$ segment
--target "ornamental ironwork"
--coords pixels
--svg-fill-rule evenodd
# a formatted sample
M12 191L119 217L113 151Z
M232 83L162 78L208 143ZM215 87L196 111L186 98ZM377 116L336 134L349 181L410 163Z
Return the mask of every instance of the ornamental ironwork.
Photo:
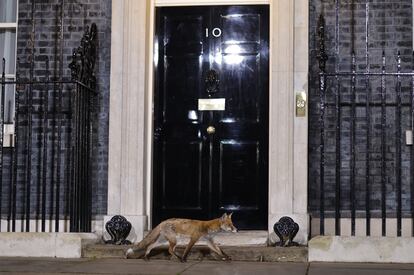
M297 243L292 241L293 240L297 233L299 229L299 225L291 218L286 216L283 216L274 226L274 230L277 236L278 236L280 240L281 241L276 243L277 246L281 246L285 247L295 245L297 245Z
M96 77L94 71L95 64L97 51L96 52L97 38L97 27L95 23L93 23L90 28L87 27L81 41L81 45L73 51L72 60L69 66L71 70L71 76L73 81L79 81L85 84L93 89L96 85Z
M318 23L318 32L319 48L319 52L317 57L319 61L319 69L324 72L326 68L326 62L328 59L328 57L325 48L325 20L323 16L324 15L320 15Z
M111 218L111 220L106 223L105 227L111 238L110 240L105 240L103 241L107 244L114 244L118 245L131 244L130 240L126 240L130 232L132 227L130 222L124 217L121 215L116 215Z

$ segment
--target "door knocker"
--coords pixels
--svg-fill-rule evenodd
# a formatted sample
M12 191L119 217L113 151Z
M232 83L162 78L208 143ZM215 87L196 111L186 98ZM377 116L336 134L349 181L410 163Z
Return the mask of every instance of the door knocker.
M217 93L219 90L219 78L218 74L215 70L211 69L212 70L207 71L205 79L206 91L210 97L213 94Z

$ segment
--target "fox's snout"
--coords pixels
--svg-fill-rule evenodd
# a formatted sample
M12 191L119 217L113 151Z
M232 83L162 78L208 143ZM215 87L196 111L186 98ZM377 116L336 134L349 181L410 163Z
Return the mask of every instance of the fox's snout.
M232 232L234 233L238 232L237 228L234 226L231 218L233 213L230 213L228 216L225 212L220 219L221 226L220 224L221 229L228 232Z

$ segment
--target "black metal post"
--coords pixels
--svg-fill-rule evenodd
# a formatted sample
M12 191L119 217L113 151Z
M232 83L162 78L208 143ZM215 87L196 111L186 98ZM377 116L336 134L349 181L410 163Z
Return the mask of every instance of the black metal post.
M18 157L19 149L18 151L19 146L18 142L19 138L19 123L20 101L20 97L19 88L16 84L15 95L15 129L14 142L14 146L12 150L12 165L13 169L12 178L12 198L11 202L12 202L11 208L12 232L16 232L16 211L17 213L16 205L17 201L16 200L17 180L18 176L17 172L19 159ZM16 83L20 80L19 74L20 60L21 59L17 58L16 67Z
M386 67L386 62L385 53L383 50L382 57L382 64L381 87L381 209L382 231L382 236L386 236L386 158L386 132L385 134L386 126L386 81L385 77Z
M0 118L0 232L2 231L1 226L2 211L3 191L2 189L3 185L3 151L4 123L4 119L5 111L4 113L5 93L5 67L6 61L4 57L2 60L2 67L1 88L1 97Z
M11 231L11 227L12 207L12 203L13 179L13 161L14 157L13 152L14 152L13 147L13 140L10 136L10 144L11 148L10 153L10 165L9 170L10 176L8 198L8 204L7 223L7 231L9 232ZM9 107L10 116L10 120L12 121L11 108Z
M366 72L367 74L365 78L366 98L366 123L367 127L366 150L366 175L365 202L366 224L366 235L370 237L371 228L370 223L371 219L370 206L370 169L371 137L371 124L370 103L371 99L370 80L369 74L370 70L369 51L369 0L365 0L365 11L366 15L365 26L366 31L365 40L365 48L366 52L365 56L366 62Z
M414 145L411 145L410 156L411 163L410 168L410 174L411 202L411 225L413 229L414 227ZM411 78L411 104L410 108L411 114L411 128L412 134L414 131L414 52L413 50L412 57L412 72L413 74ZM414 230L412 230L412 234L411 234L414 238Z
M79 124L80 118L80 113L79 109L80 103L80 85L77 84L75 94L75 102L74 111L75 117L74 121L75 123L74 127L75 127L74 135L73 158L74 162L73 177L73 213L71 219L71 227L73 231L78 231L79 227L78 226L79 214L78 216L79 210L79 202L78 204L80 194L79 189L79 181L80 175L79 177L80 160L79 156L80 150L80 122Z
M351 64L351 70L352 74L351 81L351 132L350 136L351 158L350 167L351 171L350 180L350 195L351 217L351 235L354 236L355 234L355 171L356 162L355 150L355 146L356 116L356 87L355 89L356 81L356 67L355 44L355 0L352 0L351 3Z
M92 98L91 91L87 90L88 110L88 114L87 121L88 125L87 142L87 180L86 178L87 186L87 195L88 193L87 202L87 219L86 232L91 232L92 210L92 167L91 163L92 155L92 141L93 131L92 127L93 103Z
M7 231L10 232L11 232L12 211L12 207L13 187L13 165L14 155L13 156L14 150L15 149L11 148L10 153L10 165L9 169L10 177L9 186L8 201L8 205L7 224ZM15 146L13 143L14 140L11 136L10 139L11 146Z
M320 153L320 235L325 235L324 217L325 219L325 207L324 203L325 195L325 177L324 173L325 165L325 105L326 78L325 74L327 57L325 50L325 39L324 35L325 21L323 15L320 15L318 26L319 46L319 53L318 57L319 61L319 67L320 71L319 76L320 115L319 121L320 127L320 143L319 147Z
M81 87L80 98L80 135L80 181L79 181L81 193L79 197L80 213L79 225L80 231L83 231L85 219L84 220L85 214L84 216L85 204L85 194L86 196L85 187L85 157L84 159L85 153L85 100L85 96L83 87Z
M55 211L56 215L55 216L55 232L59 232L59 226L60 204L60 194L61 172L61 167L62 141L61 143L62 137L62 97L63 85L61 81L59 85L58 100L58 138L57 147L56 182L56 194L55 199L56 197ZM60 17L59 40L59 44L60 49L59 60L59 80L62 81L63 79L63 48L64 44L63 32L64 4L64 0L62 0L60 8Z
M77 177L76 173L77 169L76 168L78 164L76 156L77 156L77 146L78 142L77 137L77 128L78 122L77 124L78 119L77 115L78 97L78 91L79 85L76 83L74 92L72 93L73 101L74 103L72 107L72 111L73 115L72 115L71 147L71 177L70 175L71 180L70 185L71 185L70 192L70 231L72 232L76 231L75 223L76 217L76 194L77 190L76 181ZM74 51L73 56L76 56L76 53ZM72 75L73 80L75 80L74 76Z
M340 106L341 102L340 87L340 79L338 75L339 71L340 56L339 51L339 15L340 11L339 0L335 0L335 50L336 58L335 71L336 75L335 77L337 85L336 88L336 100L335 104L336 118L336 134L335 132L336 140L336 147L335 180L335 235L340 235L340 219L341 215L340 211L341 199L341 110Z
M26 156L26 190L25 192L26 196L25 207L26 205L25 216L26 221L25 224L25 228L26 232L30 232L30 223L31 201L32 166L32 122L33 100L33 85L29 83L29 90L26 96L27 122L28 121L26 136L27 139L26 144L27 155ZM35 18L34 20L35 5L36 1L33 0L31 8L31 24L32 28L30 36L30 45L31 49L30 60L30 66L29 77L31 83L33 80L34 75L34 70L35 36Z
M49 62L49 58L46 61L46 78L45 89L43 93L42 106L43 104L43 138L42 173L42 206L41 225L41 229L44 233L46 229L46 195L47 189L46 187L47 181L48 153L48 146L47 142L48 134L48 127L49 93L49 83L50 79Z
M399 74L397 77L397 89L396 93L397 97L396 120L396 176L397 210L397 236L401 236L401 221L402 201L401 186L402 164L401 141L401 98L402 94L401 87L401 77ZM401 72L401 56L398 50L397 57L397 73Z
M76 181L77 187L77 212L76 227L79 232L80 228L80 222L82 215L82 204L81 206L83 192L82 187L82 104L83 100L82 95L82 89L83 89L80 85L78 92L78 104L77 108L78 114L78 133L77 156L78 161L77 170L77 183Z
M58 58L59 32L59 28L60 24L59 17L59 5L56 5L56 13L55 17L56 29L55 43L54 52L54 80L55 80L53 88L52 105L52 115L51 122L52 120L51 143L51 165L50 172L51 170L50 193L50 197L49 206L50 204L49 222L55 221L56 213L55 204L57 189L57 166L59 166L59 163L57 163L56 155L59 150L56 143L56 125L57 117L56 113L61 110L57 110L57 98L59 82L58 67L59 62ZM51 225L50 228L54 228Z
M82 175L83 194L82 211L82 227L81 231L86 231L87 221L88 199L88 173L87 169L88 163L87 164L88 154L87 140L88 134L88 127L87 114L88 106L87 91L83 88L83 98L82 107L83 105L82 112L83 119L82 148L82 163L83 163L82 167L83 171Z
M66 180L65 182L66 186L65 199L65 203L64 220L67 221L71 216L71 194L72 186L71 188L72 179L71 175L73 166L72 161L72 132L73 114L72 109L73 93L72 86L68 89L68 108L69 112L67 116L68 118L67 126L68 130L67 129L66 146L67 150L66 159ZM77 84L73 85L76 87Z
M355 210L356 203L355 190L355 184L356 176L355 178L356 170L356 154L355 150L356 130L356 79L355 75L353 75L351 79L351 120L350 118L351 126L350 144L351 150L351 160L350 167L351 171L350 180L350 192L351 214L351 235L354 236L355 234L355 217L356 219ZM351 57L352 60L351 69L354 74L356 70L356 63L355 52L352 52Z

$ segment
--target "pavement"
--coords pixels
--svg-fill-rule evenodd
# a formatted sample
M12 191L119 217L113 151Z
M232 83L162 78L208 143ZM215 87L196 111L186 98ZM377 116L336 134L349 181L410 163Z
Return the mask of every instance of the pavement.
M37 258L0 258L0 274L102 274L119 274L172 275L182 274L211 275L221 275L242 274L257 275L266 274L289 275L404 275L414 275L414 264L375 264L333 263L298 263L276 262L243 262L233 261L229 262L211 261L191 261L183 263L173 260L152 260L147 262L142 260L134 259L71 259Z

